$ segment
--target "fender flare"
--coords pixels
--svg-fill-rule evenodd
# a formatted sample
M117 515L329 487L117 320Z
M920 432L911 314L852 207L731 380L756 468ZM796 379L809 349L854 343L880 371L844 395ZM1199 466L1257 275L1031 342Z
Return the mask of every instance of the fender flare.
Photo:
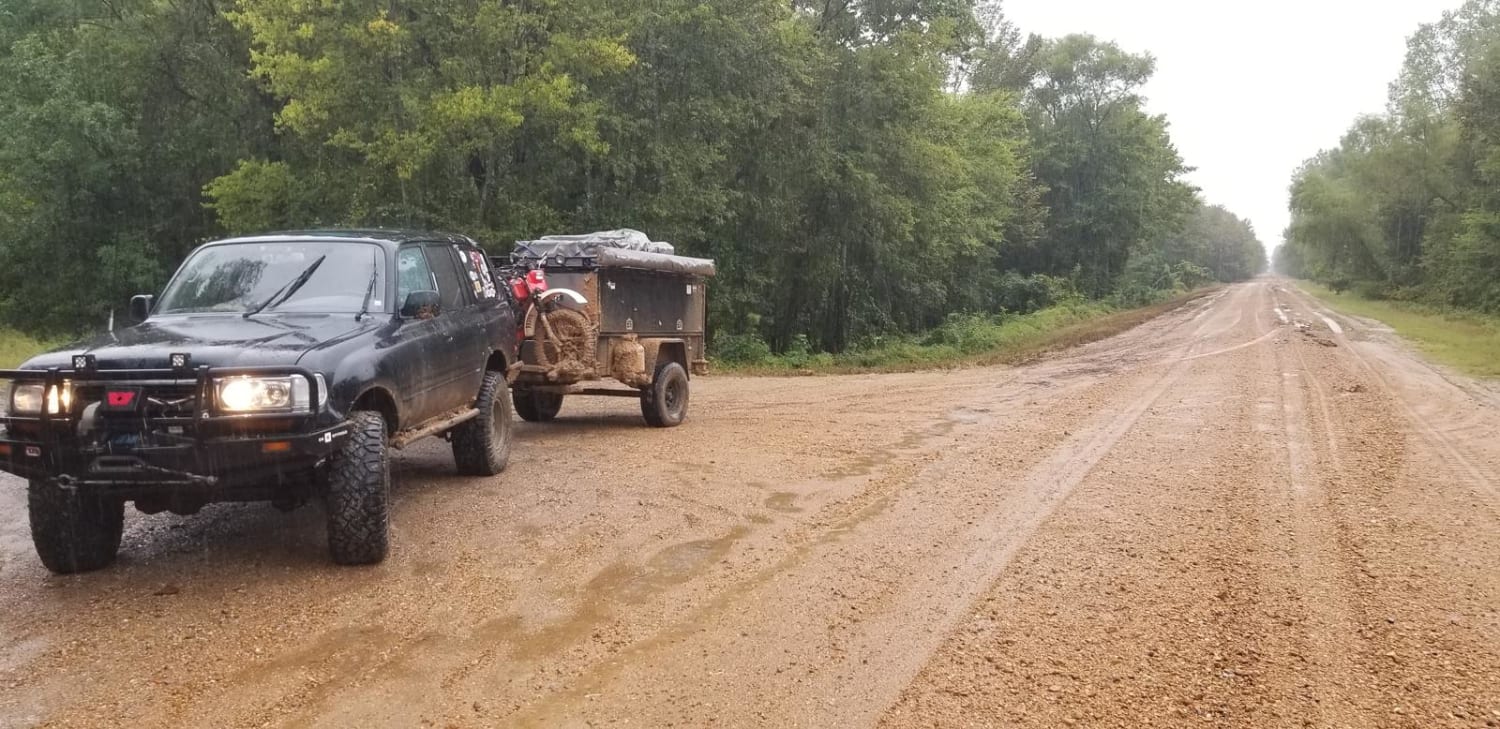
M541 294L538 298L541 301L545 301L554 296L561 295L565 295L575 303L580 306L586 305L589 301L583 295L571 289L563 288L552 288Z

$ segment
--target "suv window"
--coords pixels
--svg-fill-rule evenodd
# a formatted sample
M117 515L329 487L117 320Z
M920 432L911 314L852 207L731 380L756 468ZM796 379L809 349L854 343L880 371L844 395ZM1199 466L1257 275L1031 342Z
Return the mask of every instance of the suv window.
M408 295L416 291L438 290L433 275L421 248L414 246L400 249L397 254L398 284L396 306L400 307L404 305Z
M425 247L427 257L441 297L443 311L456 311L467 307L470 303L464 290L473 286L459 271L452 250L448 246L430 245Z

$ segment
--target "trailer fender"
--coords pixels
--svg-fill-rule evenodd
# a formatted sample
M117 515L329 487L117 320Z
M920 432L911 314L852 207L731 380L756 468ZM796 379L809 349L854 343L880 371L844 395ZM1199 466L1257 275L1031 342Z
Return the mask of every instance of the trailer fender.
M573 301L576 305L583 306L588 303L586 297L574 290L565 288L554 288L548 290L540 295L539 300L545 301L552 297L559 295L564 295Z

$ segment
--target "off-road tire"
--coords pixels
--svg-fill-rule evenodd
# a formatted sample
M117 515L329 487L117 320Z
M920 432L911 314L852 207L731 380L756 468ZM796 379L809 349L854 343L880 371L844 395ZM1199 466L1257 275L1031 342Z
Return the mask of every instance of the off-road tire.
M58 574L70 574L97 570L111 565L117 557L123 531L124 501L85 495L74 489L66 489L52 482L33 480L28 484L28 512L34 546L40 560L47 569Z
M457 469L461 475L476 476L495 476L505 469L510 455L512 435L512 418L510 398L506 395L507 383L504 373L487 371L474 406L481 412L478 416L453 428L451 432L451 442Z
M529 422L548 422L553 420L558 414L563 403L564 396L560 394L540 392L523 388L519 388L512 391L512 397L516 412L523 419Z
M564 367L577 371L591 369L597 346L597 328L592 325L588 316L582 312L564 308L556 308L549 312L544 312L540 309L533 309L536 315L534 339L536 343L536 356L540 365L550 368ZM558 338L554 339L547 334L549 327ZM549 345L554 349L549 353Z
M679 426L686 417L689 397L689 380L686 370L676 362L667 362L656 367L652 383L641 394L641 410L644 418L650 426L664 428Z
M389 551L389 518L390 484L389 451L385 421L377 411L355 411L349 419L350 435L332 459L325 497L329 546L332 561L344 565L374 564L384 560Z

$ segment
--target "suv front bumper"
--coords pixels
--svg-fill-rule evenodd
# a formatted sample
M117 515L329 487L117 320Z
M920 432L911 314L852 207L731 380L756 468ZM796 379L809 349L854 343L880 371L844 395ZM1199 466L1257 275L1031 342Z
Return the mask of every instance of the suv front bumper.
M350 432L345 423L317 426L313 415L217 415L213 413L212 383L215 378L245 375L257 376L302 375L309 379L314 403L318 402L317 381L313 374L293 368L217 369L205 368L189 371L136 370L110 371L49 370L45 371L0 371L0 380L43 382L48 389L69 381L74 388L149 387L153 383L171 383L178 388L191 384L197 394L190 414L132 421L132 432L86 437L78 433L80 415L71 413L0 417L0 469L28 479L57 481L68 485L119 491L127 497L192 487L202 489L231 489L277 482L310 471L337 450Z
M149 486L168 490L186 486L235 488L307 471L334 453L350 433L345 424L310 433L291 435L277 434L263 437L209 439L178 445L157 445L120 449L59 440L49 443L0 437L0 469L28 479L56 480L73 485L123 488Z

